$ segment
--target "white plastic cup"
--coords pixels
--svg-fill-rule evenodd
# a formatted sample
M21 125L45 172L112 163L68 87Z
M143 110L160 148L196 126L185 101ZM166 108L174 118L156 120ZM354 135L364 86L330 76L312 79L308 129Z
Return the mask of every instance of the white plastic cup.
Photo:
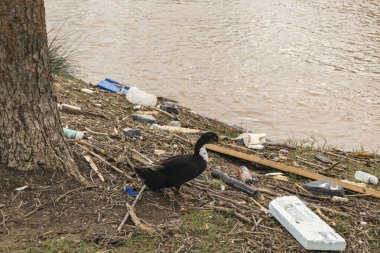
M127 100L133 104L136 104L146 106L155 106L157 103L157 98L155 95L149 94L146 92L141 90L136 87L130 87L128 91L126 96Z
M375 185L378 184L378 178L370 174L366 173L362 171L356 171L355 175L355 179L366 183L370 183Z

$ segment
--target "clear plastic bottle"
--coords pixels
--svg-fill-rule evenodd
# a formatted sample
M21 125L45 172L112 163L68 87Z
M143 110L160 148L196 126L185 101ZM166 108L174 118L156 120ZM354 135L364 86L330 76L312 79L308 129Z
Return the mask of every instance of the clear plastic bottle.
M127 100L133 104L136 104L146 106L155 106L157 103L157 98L155 95L149 94L146 92L141 90L136 87L130 87L128 91L126 96Z
M367 183L376 184L374 185L378 184L378 178L370 174L366 173L362 171L356 171L355 175L355 179L363 182Z

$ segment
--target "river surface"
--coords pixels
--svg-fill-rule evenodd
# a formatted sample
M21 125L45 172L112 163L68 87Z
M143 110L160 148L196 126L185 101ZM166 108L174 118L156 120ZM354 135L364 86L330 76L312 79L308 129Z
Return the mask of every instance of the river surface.
M150 0L45 0L48 30L62 26L61 33L65 35L68 44L78 45L75 62L79 67L78 76L93 83L109 77L159 96L169 97L203 115L241 126L258 133L265 132L271 139L280 140L291 138L316 138L321 144L325 143L347 149L362 149L376 151L380 150L380 0L360 0L228 0Z

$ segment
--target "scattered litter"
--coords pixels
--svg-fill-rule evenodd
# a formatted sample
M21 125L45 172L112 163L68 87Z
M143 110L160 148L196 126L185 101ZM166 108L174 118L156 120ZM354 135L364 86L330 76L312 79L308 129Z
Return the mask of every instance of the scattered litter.
M303 187L312 193L315 194L338 196L344 196L344 189L338 184L337 183L325 180L316 180L318 181L314 181L307 183L304 184Z
M127 127L123 129L123 131L124 135L128 137L133 138L141 137L142 135L141 131L137 129L134 129Z
M181 122L179 121L170 121L168 125L170 126L181 127Z
M104 90L117 93L121 93L124 94L128 92L129 87L120 83L109 78L105 78L105 80L99 82L96 86Z
M103 105L99 104L95 104L96 107L101 107Z
M345 197L333 196L332 199L333 202L348 202L348 198Z
M378 184L378 179L377 177L365 172L361 171L356 171L355 175L355 179L366 183L370 183L375 185Z
M225 185L221 185L221 191L225 191L226 188Z
M212 177L217 178L223 181L228 185L241 191L251 196L255 196L257 195L257 191L255 189L240 181L232 178L227 175L219 170L215 169L211 172Z
M67 128L63 128L64 136L70 139L72 139L79 140L84 138L86 133L87 132L82 131L78 131Z
M132 196L133 197L137 197L138 194L130 187L126 186L128 187L125 187L124 192Z
M360 224L361 225L365 226L366 224L367 226L367 222L363 221L361 221Z
M94 92L93 90L85 88L82 88L80 91L84 93L91 94L95 93Z
M176 104L170 102L166 102L160 105L160 109L161 109L169 113L175 114L179 114L179 110Z
M155 149L154 152L155 155L160 156L164 155L166 152L163 150Z
M258 179L257 178L253 178L250 172L246 166L242 166L238 169L238 173L237 173L241 180L243 182L247 184L251 184L258 181Z
M17 191L22 191L28 188L30 186L23 186L18 188L14 189Z
M174 132L189 133L197 133L201 132L201 131L197 129L193 129L181 127L172 126L164 125L152 124L152 127L155 128L163 130L166 130L170 132Z
M314 156L315 160L316 160L321 162L327 164L331 163L325 156L321 155L316 155Z
M157 97L154 95L148 93L139 89L136 87L130 87L128 91L126 97L126 98L130 103L145 106L155 106L157 102Z
M266 133L255 134L249 133L241 133L236 139L237 140L239 139L243 139L244 145L249 148L251 149L255 149L259 150L264 148L265 147L261 144L265 144L266 142Z
M269 207L270 213L286 228L305 249L310 250L319 250L342 251L346 248L346 241L319 217L312 211L296 196L286 196L284 197L279 197L270 202Z
M155 124L157 122L155 118L151 115L144 115L136 114L132 114L131 116L133 120L138 121L144 123L151 124Z

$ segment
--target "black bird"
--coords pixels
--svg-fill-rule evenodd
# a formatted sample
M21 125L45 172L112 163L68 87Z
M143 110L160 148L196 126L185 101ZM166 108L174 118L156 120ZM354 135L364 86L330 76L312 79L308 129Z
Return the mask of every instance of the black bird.
M163 160L159 165L155 165L143 167L136 167L135 170L139 177L143 179L147 187L153 190L159 190L163 188L175 187L177 189L177 193L183 197L180 191L181 185L199 176L207 167L208 157L206 149L204 146L205 144L218 141L218 136L212 132L206 132L200 136L195 145L194 150L194 154L179 155Z

